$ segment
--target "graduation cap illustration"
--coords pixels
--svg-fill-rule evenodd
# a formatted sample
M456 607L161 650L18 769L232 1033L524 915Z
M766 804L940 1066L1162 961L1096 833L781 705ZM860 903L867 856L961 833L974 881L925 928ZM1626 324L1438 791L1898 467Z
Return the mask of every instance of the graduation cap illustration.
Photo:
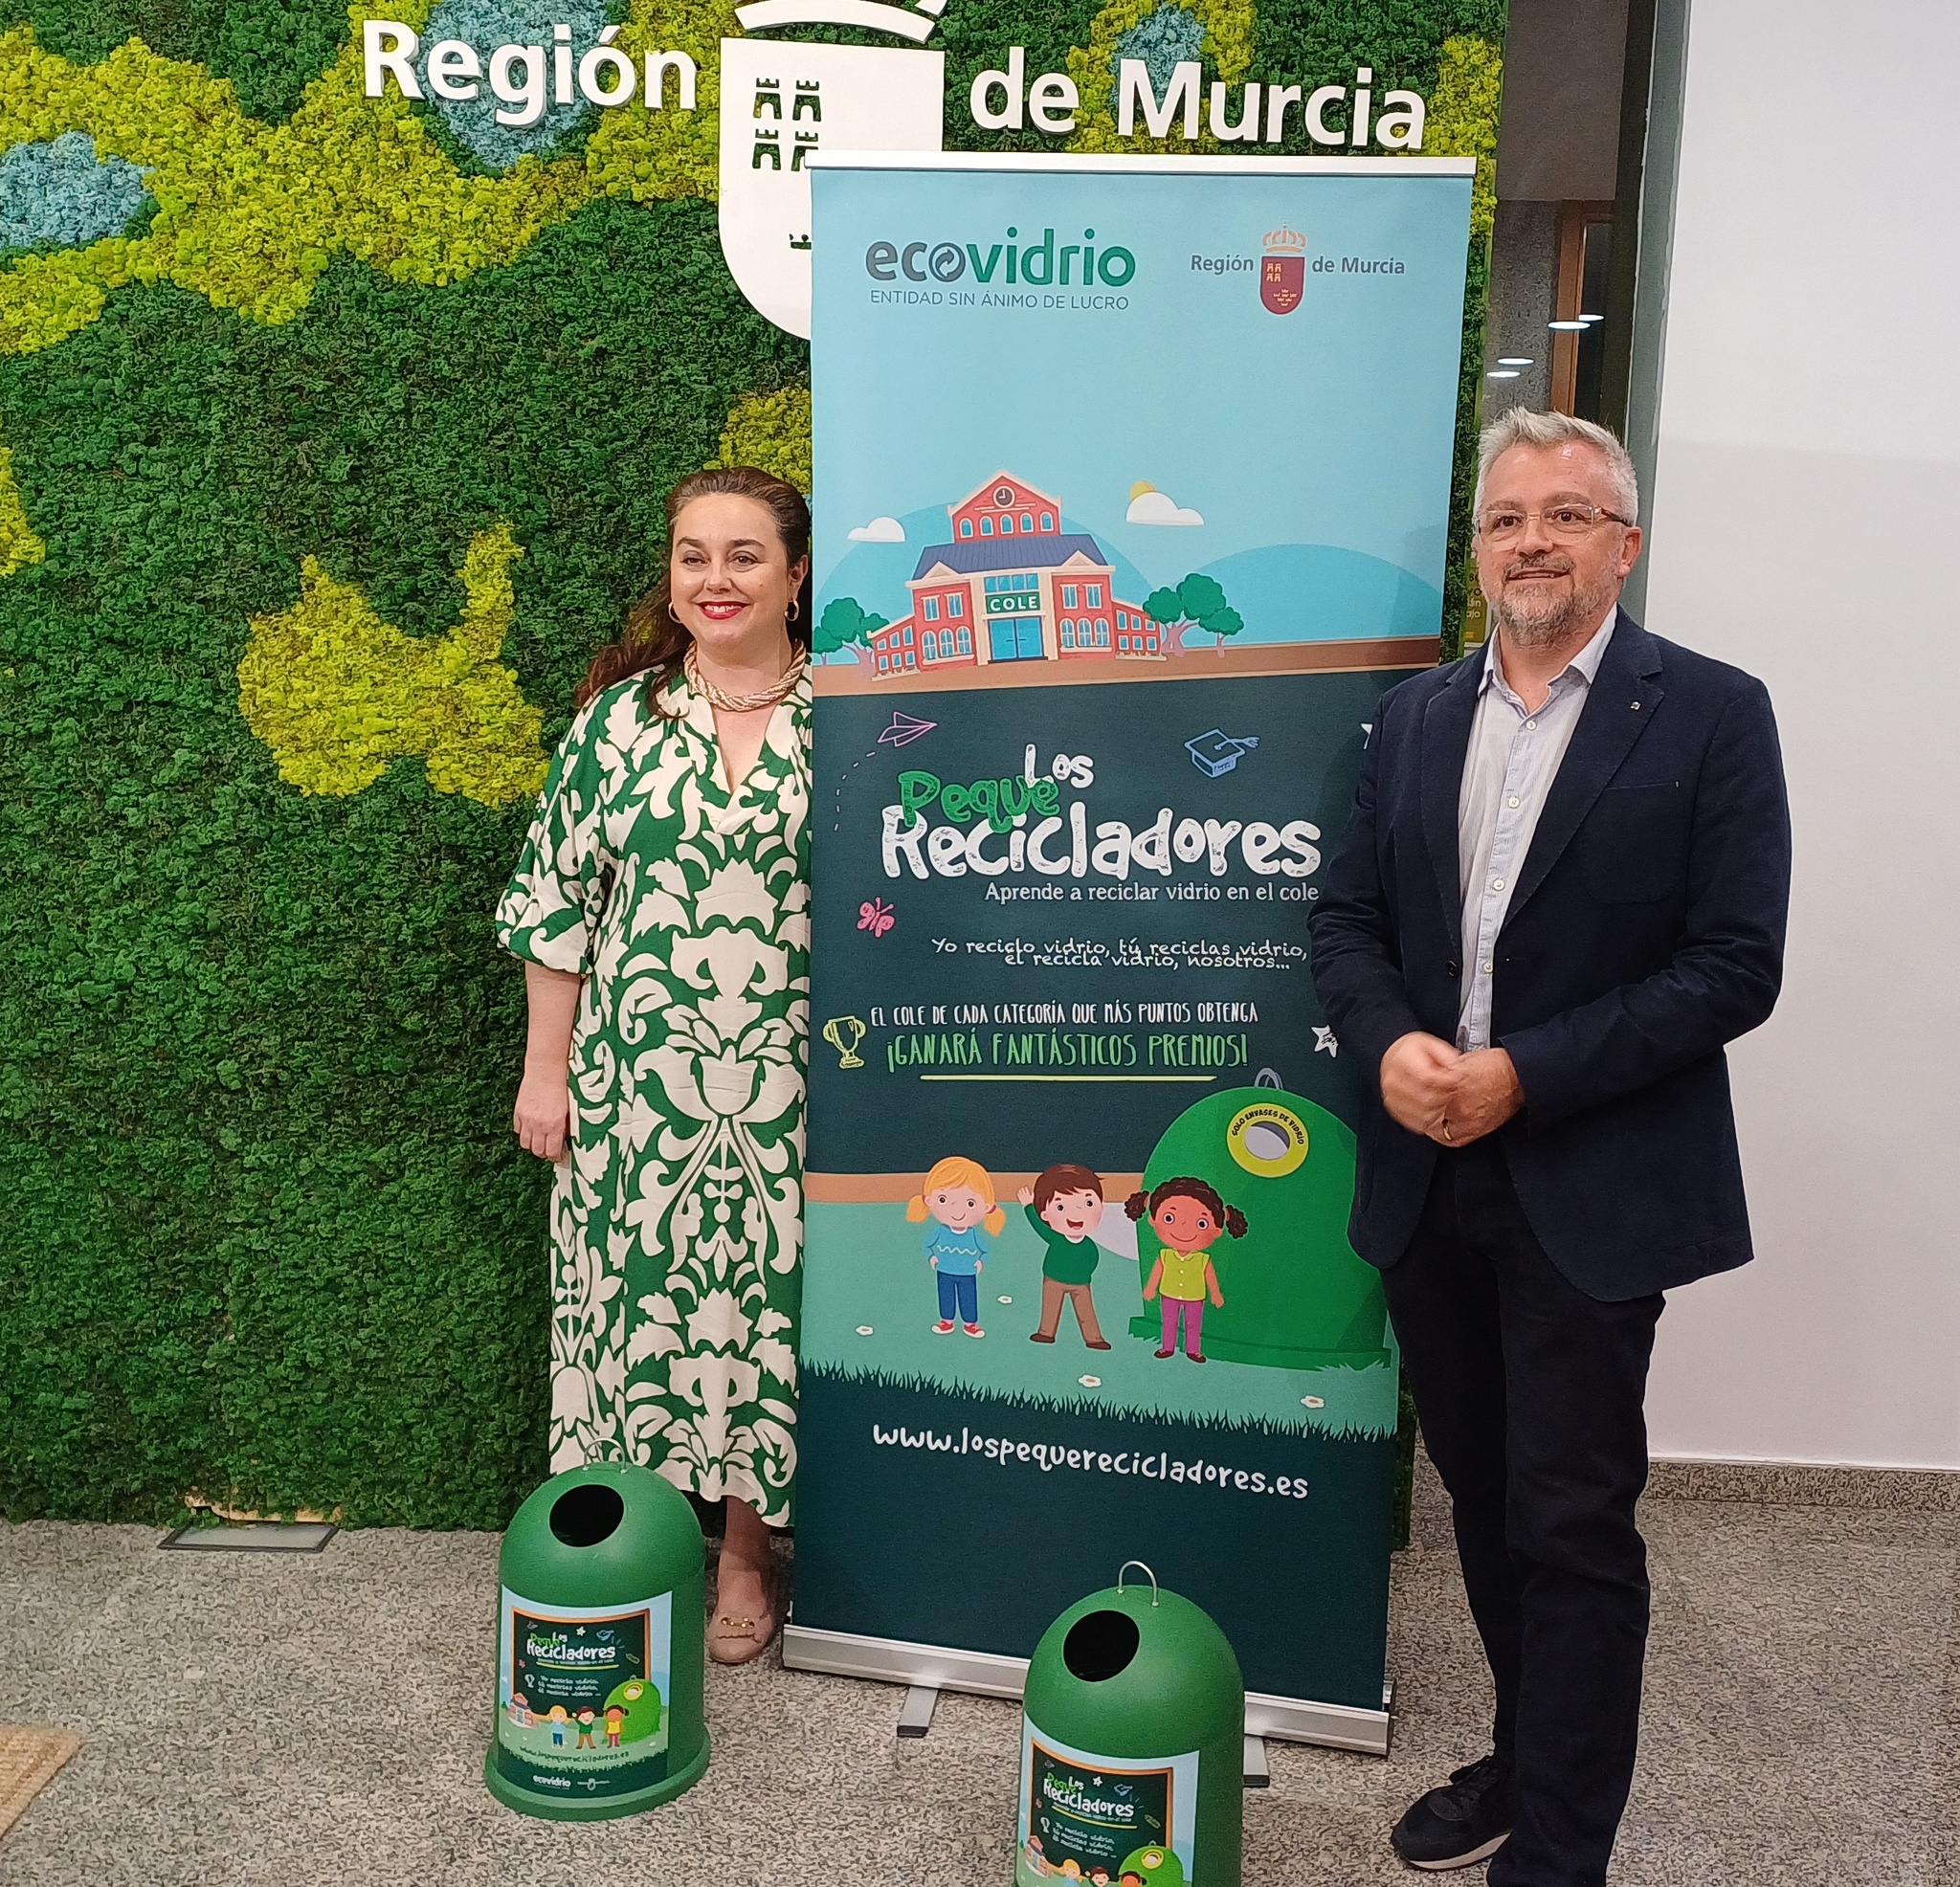
M1215 728L1184 743L1195 766L1208 777L1215 778L1234 770L1242 755L1259 745L1257 736L1228 737Z

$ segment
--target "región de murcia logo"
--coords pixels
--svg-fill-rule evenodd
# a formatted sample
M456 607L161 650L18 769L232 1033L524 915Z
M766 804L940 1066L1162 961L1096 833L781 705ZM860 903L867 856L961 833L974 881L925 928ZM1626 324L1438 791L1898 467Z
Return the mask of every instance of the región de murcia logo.
M1274 315L1285 316L1299 307L1303 297L1307 238L1302 233L1284 225L1265 234L1259 278L1260 300L1265 308Z

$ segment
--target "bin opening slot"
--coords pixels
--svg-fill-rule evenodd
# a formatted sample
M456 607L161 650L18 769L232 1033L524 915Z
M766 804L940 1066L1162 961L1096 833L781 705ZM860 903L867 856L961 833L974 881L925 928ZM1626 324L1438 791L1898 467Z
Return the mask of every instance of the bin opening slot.
M612 1486L588 1482L571 1487L553 1503L548 1521L553 1534L562 1543L573 1547L590 1547L604 1542L616 1530L623 1517L623 1501L619 1493Z
M1085 1614L1070 1629L1063 1643L1063 1660L1070 1672L1084 1682L1105 1681L1126 1669L1136 1654L1141 1638L1136 1622L1128 1614L1110 1609Z

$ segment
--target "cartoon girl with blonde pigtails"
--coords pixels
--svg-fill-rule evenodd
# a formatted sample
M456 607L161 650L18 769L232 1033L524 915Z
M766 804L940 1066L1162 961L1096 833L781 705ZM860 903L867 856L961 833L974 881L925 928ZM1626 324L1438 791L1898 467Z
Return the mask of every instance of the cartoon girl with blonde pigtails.
M978 1277L987 1254L980 1229L997 1237L1005 1224L1005 1212L996 1206L993 1184L988 1170L970 1159L955 1156L940 1160L926 1175L922 1191L907 1203L907 1219L915 1223L931 1222L923 1246L937 1275L940 1320L933 1327L936 1334L951 1334L957 1319L969 1336L977 1340L985 1335L978 1320Z

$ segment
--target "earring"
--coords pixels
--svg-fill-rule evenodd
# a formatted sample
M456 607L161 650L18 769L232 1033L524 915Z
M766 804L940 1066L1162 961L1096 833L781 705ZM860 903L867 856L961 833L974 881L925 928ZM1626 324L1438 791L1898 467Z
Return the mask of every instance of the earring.
M801 603L799 594L792 602L787 617L788 622L794 623L800 619L800 610Z

